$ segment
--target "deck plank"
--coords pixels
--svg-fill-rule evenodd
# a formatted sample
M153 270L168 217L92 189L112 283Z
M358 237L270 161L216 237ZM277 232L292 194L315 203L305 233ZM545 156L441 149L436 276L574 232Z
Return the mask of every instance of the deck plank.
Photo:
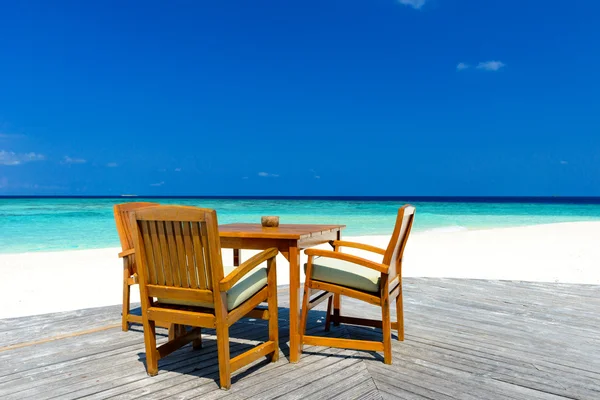
M194 351L188 346L160 361L158 377L149 377L145 374L143 336L138 326L125 333L118 328L80 335L80 331L108 326L120 322L120 306L115 306L0 320L0 348L34 340L46 341L60 335L74 336L0 352L0 399L139 399L312 399L316 400L356 398L367 399L526 399L543 400L600 398L600 286L587 285L425 278L406 278L404 284L406 341L393 340L393 365L384 365L380 354L306 345L299 364L290 364L287 360L288 351L287 290L280 287L280 361L272 363L259 360L235 373L231 390L223 391L218 388L218 371L214 331L205 330L203 350ZM355 339L380 340L382 330L348 325L333 328L327 334L323 331L324 305L310 311L308 330L312 334ZM231 356L267 339L267 325L264 321L243 320L231 328ZM365 303L343 298L343 314L379 319L380 310ZM166 340L166 330L159 329L159 342Z

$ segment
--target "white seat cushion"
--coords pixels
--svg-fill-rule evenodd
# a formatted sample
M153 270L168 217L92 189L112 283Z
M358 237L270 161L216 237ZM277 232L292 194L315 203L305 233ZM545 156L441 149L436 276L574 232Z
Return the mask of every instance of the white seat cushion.
M235 308L250 298L267 285L267 267L257 267L239 280L227 293L227 307L229 311ZM186 305L210 308L214 308L214 304L210 303L190 301L158 298L158 302L168 304ZM223 266L225 276L226 276L238 267L232 266Z
M380 280L381 276L380 272L371 269L348 261L325 257L318 257L313 260L312 279L347 287L362 291L377 293L380 291Z

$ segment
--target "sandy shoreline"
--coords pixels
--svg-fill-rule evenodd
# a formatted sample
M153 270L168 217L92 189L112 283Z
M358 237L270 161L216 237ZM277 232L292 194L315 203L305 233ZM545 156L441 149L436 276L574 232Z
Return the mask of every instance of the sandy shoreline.
M412 235L406 250L403 275L407 277L435 277L514 280L545 282L600 284L600 222L575 222L456 232L419 232ZM0 305L0 318L6 318L118 304L122 301L122 262L117 258L118 248L13 254L0 254ZM346 236L345 240L357 241L383 247L387 245L390 236L370 236L356 237ZM288 263L280 254L278 258L278 284L285 285L288 281ZM230 263L232 259L231 250L223 249L224 263ZM139 296L134 289L131 301L138 301ZM241 256L245 259L255 252L247 251Z

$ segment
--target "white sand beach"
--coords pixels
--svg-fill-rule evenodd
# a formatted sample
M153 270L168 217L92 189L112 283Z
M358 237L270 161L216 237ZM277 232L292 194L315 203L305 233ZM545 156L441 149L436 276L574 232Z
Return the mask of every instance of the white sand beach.
M436 231L412 233L405 255L403 277L437 277L593 284L600 284L600 222L577 222L482 230L451 232ZM117 258L118 248L109 249L13 254L0 254L0 261L0 318L7 318L117 304L122 301L122 262ZM389 236L365 236L361 237L344 237L345 240L356 241L384 247L388 244ZM280 255L278 259L278 283L285 286L288 282L288 262ZM224 250L224 263L230 263L232 259L231 250ZM132 301L139 301L139 294L133 290ZM243 260L255 252L248 251L242 254ZM362 252L371 259L379 259Z

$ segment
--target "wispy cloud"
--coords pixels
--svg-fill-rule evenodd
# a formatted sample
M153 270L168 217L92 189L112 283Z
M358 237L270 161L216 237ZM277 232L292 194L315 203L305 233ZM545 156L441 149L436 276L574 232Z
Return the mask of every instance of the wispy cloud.
M182 170L182 168L175 168L174 171L177 172L181 172Z
M37 190L52 190L54 191L59 190L63 190L67 189L67 187L56 185L47 185L35 183L23 182L14 183L10 182L7 178L0 178L0 188L18 189Z
M28 162L39 161L45 160L47 158L44 155L32 152L26 153L17 153L10 151L0 150L0 165L15 166L23 164Z
M164 181L160 181L162 182L154 183L150 184L150 186L157 187L164 185L165 183Z
M260 172L259 171L258 176L263 177L279 177L279 175L277 174L266 172Z
M87 162L87 160L80 158L75 158L68 156L64 156L62 162L61 160L61 164L69 164L67 165L76 164L83 164Z
M110 162L106 164L107 167L112 168L118 167L118 163L114 162Z
M461 62L457 64L456 69L459 71L461 71L469 68L470 66L468 64Z
M485 62L481 62L477 65L476 69L481 69L487 71L497 71L504 67L505 65L503 62L499 61L487 61Z
M568 161L562 160L560 162L561 165L567 165L568 163Z
M406 5L411 7L415 9L421 9L425 4L427 0L398 0L400 4Z
M0 140L16 139L25 137L25 135L21 134L13 134L1 133L0 131Z

